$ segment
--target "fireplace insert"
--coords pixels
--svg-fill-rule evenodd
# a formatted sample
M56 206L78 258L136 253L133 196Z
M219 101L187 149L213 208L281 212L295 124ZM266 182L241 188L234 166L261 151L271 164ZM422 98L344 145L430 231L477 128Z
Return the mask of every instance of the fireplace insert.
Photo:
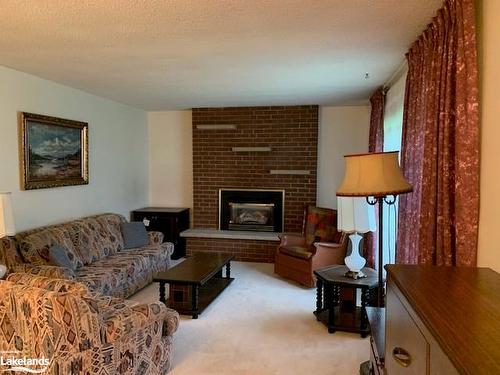
M273 203L268 204L258 203L236 203L230 202L229 204L231 213L230 214L229 229L234 230L241 230L274 231L273 217L275 204Z
M244 190L220 189L219 194L219 229L225 230L264 231L269 232L283 232L283 226L284 190Z

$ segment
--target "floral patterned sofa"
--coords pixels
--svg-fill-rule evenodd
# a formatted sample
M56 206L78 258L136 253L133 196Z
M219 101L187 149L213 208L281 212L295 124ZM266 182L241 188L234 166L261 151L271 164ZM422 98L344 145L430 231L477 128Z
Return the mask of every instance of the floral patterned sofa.
M150 245L139 248L123 250L123 238L121 232L120 224L126 220L123 216L115 214L102 214L96 216L88 217L57 225L43 227L19 233L14 237L0 239L0 263L6 264L9 272L23 272L52 278L72 280L81 282L95 292L110 296L126 298L152 282L153 274L168 269L170 265L170 257L173 251L173 243L162 243L163 235L158 232L149 232ZM62 245L67 251L73 269L54 266L49 264L49 248L55 244Z
M47 368L43 365L27 367L32 370L47 369L43 373L61 375L155 375L166 374L169 369L171 360L172 335L178 327L179 319L177 312L169 309L161 302L142 304L96 293L81 283L70 280L49 278L25 273L10 273L5 281L0 281L0 351L12 355L16 358L45 358L49 360ZM3 365L0 370L8 370Z

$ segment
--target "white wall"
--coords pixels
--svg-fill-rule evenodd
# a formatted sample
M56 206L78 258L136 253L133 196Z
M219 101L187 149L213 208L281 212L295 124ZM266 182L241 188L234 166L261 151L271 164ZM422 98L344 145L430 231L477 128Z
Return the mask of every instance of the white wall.
M0 191L12 191L13 207L16 227L18 231L42 225L59 222L101 212L118 212L128 217L130 210L146 205L148 200L148 151L146 113L142 111L68 87L0 66ZM24 191L20 191L20 177L18 141L18 111L31 112L81 121L89 122L89 163L90 181L88 185Z
M155 206L178 207L193 207L193 183L192 160L192 119L191 110L185 111L174 111L152 112L148 113L149 142L150 146L149 155L150 179L150 205Z
M478 267L490 267L500 273L500 243L496 234L500 227L500 201L499 197L500 189L499 157L500 143L500 93L497 86L500 81L500 30L500 0L483 0L478 2L480 14L478 26L480 31L478 35L480 50L479 68L481 79L481 146L481 196L478 259Z
M150 176L150 205L155 206L186 207L193 208L192 151L192 122L191 111L164 111L148 113ZM336 207L335 191L344 175L344 155L351 153L367 152L369 128L370 106L350 106L348 107L320 107L320 118L318 156L318 192L317 205L327 207Z
M345 169L343 156L348 154L368 152L368 148L370 115L371 106L346 106L344 107L320 107L319 141L318 148L318 174L317 197L317 205L322 207L337 208L336 196L335 193L343 178Z

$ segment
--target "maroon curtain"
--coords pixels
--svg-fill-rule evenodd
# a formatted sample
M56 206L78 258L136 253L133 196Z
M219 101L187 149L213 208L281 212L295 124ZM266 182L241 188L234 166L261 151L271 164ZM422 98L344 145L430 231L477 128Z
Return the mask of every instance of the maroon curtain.
M380 88L375 91L370 99L371 105L371 113L369 135L369 152L383 152L384 136L384 119L385 97L385 92L383 88ZM370 232L365 234L364 239L364 253L368 266L373 268L376 262L377 244L377 232Z
M370 99L371 105L371 113L369 135L369 152L382 152L384 143L384 119L385 97L385 92L383 88L380 88L375 91Z
M401 162L405 176L414 186L413 194L400 195L397 258L398 263L472 266L476 265L479 213L479 143L478 78L474 0L447 0L444 6L423 34L413 45L407 55L409 68L406 85Z

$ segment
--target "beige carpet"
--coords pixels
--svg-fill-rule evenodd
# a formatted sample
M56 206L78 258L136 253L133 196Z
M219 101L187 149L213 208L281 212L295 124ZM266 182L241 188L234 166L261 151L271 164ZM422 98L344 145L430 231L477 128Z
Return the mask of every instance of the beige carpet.
M316 320L312 313L315 307L315 290L303 288L291 282L284 280L273 274L273 264L232 262L232 271L235 281L195 320L182 315L179 329L174 336L174 353L172 375L234 374L239 375L295 375L304 374L325 375L329 374L350 375L359 374L359 363L369 359L369 338L361 339L359 335L341 332L328 334L325 326ZM140 301L152 301L158 298L158 284L152 284L131 298Z

